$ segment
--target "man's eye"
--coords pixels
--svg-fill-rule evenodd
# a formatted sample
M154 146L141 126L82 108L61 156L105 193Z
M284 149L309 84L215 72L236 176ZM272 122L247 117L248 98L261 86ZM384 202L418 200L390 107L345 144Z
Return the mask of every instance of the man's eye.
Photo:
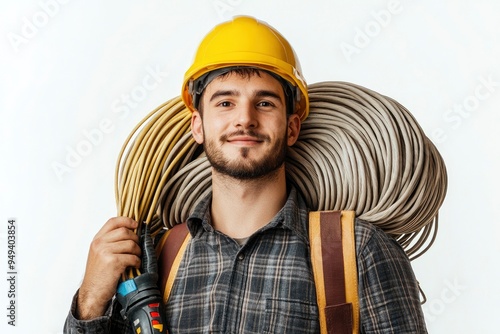
M227 107L231 106L231 103L228 101L222 101L224 102L220 102L219 105L219 106L223 107Z
M258 106L263 107L267 107L272 106L272 103L271 103L267 101L262 101L258 103Z

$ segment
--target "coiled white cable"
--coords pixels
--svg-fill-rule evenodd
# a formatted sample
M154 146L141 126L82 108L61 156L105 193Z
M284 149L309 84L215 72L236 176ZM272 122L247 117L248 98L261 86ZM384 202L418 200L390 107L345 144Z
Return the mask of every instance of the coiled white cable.
M432 245L437 232L438 211L445 198L447 186L447 175L444 162L437 149L426 136L410 112L396 101L366 88L346 82L322 82L309 86L310 114L303 123L298 142L289 149L286 162L288 179L299 189L311 210L354 210L359 218L373 223L397 239L412 260L423 253ZM152 112L134 129L124 145L117 163L116 176L116 193L118 213L149 224L154 235L164 226L168 228L185 221L199 200L211 191L211 170L205 155L191 137L189 126L190 113L178 96Z

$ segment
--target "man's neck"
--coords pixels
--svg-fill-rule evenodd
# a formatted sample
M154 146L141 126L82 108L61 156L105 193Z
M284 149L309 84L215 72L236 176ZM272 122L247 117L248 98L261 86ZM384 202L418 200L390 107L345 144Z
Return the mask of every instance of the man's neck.
M212 223L215 229L233 238L241 238L248 237L271 221L272 219L283 206L287 200L286 179L283 167L276 174L271 177L253 180L239 180L220 175L214 172L212 176L212 186L213 192L211 212L212 218Z

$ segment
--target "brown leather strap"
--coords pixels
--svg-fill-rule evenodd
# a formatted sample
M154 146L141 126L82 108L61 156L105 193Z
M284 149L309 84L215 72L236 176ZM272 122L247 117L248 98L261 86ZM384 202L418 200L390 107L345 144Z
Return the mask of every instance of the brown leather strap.
M353 215L344 211L318 211L309 213L309 233L312 263L316 286L321 328L321 334L351 334L357 332L357 300L357 294L353 294L351 290L357 290L357 283L353 286L346 286L346 275L351 280L356 274L355 260L351 259L355 256L353 246Z
M158 245L158 270L160 289L163 296L165 287L165 286L174 262L178 254L180 249L186 238L189 232L186 223L176 225L168 231L165 234L161 239Z
M345 293L344 264L343 258L342 237L340 221L340 211L325 211L320 213L321 238L323 265L323 271L325 286L329 288L325 290L326 306L346 303Z
M344 303L342 304L333 305L325 308L327 329L328 334L353 334L353 308L351 303Z

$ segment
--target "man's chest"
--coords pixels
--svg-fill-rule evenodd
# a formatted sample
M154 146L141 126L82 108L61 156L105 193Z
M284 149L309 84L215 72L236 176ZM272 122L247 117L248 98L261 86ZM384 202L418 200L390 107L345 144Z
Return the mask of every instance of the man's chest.
M318 314L316 303L316 298L307 245L286 231L280 230L253 238L243 247L227 237L220 235L199 239L193 239L189 245L180 266L167 306L167 315L171 332L178 333L188 332L261 333L271 332L276 333L291 331L295 333L316 331Z

